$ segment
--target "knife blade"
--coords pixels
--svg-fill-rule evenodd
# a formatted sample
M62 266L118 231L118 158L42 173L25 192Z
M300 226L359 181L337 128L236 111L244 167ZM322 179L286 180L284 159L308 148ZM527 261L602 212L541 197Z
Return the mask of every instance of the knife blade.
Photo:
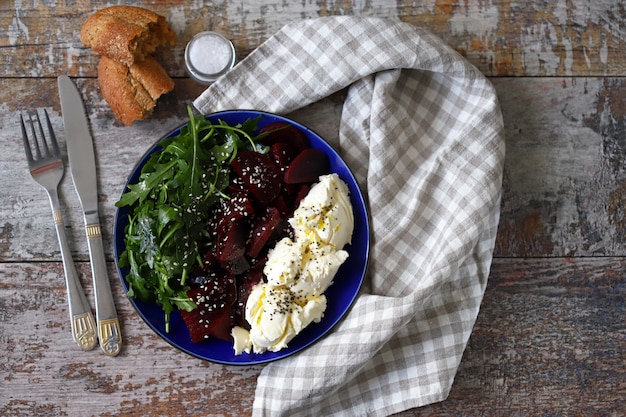
M122 341L120 326L108 276L100 227L97 196L97 179L94 149L83 102L79 91L76 86L68 76L62 74L58 79L58 87L65 130L67 150L71 175L82 206L88 243L94 289L96 309L96 318L99 342L102 349L107 355L116 356L120 352Z

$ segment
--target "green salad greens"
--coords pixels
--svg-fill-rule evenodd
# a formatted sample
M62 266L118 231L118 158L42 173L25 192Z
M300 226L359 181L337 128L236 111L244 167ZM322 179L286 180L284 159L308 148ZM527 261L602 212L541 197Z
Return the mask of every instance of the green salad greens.
M231 126L221 121L214 125L201 115L195 115L189 106L189 123L181 129L179 135L164 139L159 143L160 149L151 154L143 167L137 184L128 184L128 189L116 204L117 207L130 206L129 222L125 230L125 249L119 258L119 266L130 268L126 278L129 285L128 296L146 302L156 302L165 312L165 327L168 332L170 313L176 309L190 311L198 307L188 296L190 276L196 268L202 268L202 256L212 243L209 238L208 227L212 208L220 199L228 198L225 191L230 182L230 163L240 150L261 150L262 146L255 143L262 135L254 136L260 117L247 120L241 124Z

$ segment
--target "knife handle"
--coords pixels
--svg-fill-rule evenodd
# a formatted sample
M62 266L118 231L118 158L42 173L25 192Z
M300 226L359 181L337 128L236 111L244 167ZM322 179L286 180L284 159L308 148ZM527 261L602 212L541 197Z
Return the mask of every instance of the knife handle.
M115 356L119 354L122 344L122 339L120 326L110 285L105 258L100 226L98 223L86 225L86 230L91 264L96 306L96 317L98 332L98 336L102 350L109 356Z
M81 285L75 265L71 257L64 228L64 224L61 212L58 208L58 202L55 195L50 197L53 215L64 268L66 285L73 340L79 345L82 350L91 350L97 345L96 327L89 303Z

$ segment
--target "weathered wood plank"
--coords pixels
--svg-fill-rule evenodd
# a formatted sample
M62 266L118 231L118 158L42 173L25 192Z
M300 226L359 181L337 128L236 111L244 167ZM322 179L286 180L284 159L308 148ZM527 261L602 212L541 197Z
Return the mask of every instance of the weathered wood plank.
M42 107L48 110L53 126L64 150L64 135L63 124L55 79L15 80L0 79L0 104L3 110L0 116L0 154L6 156L0 160L0 172L7 174L0 190L0 261L33 260L60 260L60 255L50 209L45 191L30 178L22 146L18 112L28 109ZM96 81L92 79L77 79L77 84L86 100L86 110L89 115L96 155L99 187L99 204L103 238L108 258L112 259L115 204L133 167L145 152L161 137L187 120L186 106L205 88L187 79L178 80L174 92L160 100L155 114L148 120L136 122L132 128L125 127L115 120L107 104L100 96ZM80 203L74 189L68 167L61 185L60 191L66 228L72 252L77 260L87 260L88 256ZM316 129L330 141L335 140L338 134L338 119L341 103L331 98L308 108L311 112L300 111L293 116ZM12 97L21 91L32 92L17 103Z
M112 258L113 206L133 165L156 139L186 120L185 107L205 88L190 81L184 73L182 58L185 42L200 30L218 30L234 41L240 60L284 24L318 16L343 15L372 16L397 19L429 28L491 77L499 95L505 121L507 145L502 212L493 267L482 308L448 400L402 413L398 416L622 415L626 409L626 331L624 325L626 298L626 218L626 171L624 167L626 124L626 0L490 1L429 0L425 1L301 1L132 1L166 16L181 40L175 47L156 54L176 81L176 90L160 100L154 116L129 128L117 123L99 93L95 78L98 55L80 45L79 30L87 16L111 2L29 2L11 0L0 3L0 205L0 347L4 360L0 362L0 416L95 415L250 416L256 379L263 366L231 367L204 362L175 350L152 332L135 313L119 284ZM119 358L107 358L98 350L82 353L71 342L62 267L46 194L28 175L21 144L17 111L45 106L62 141L63 131L55 77L64 72L75 78L86 102L98 160L100 207L111 282L122 322L125 345ZM60 188L70 245L88 295L92 299L87 250L80 207L68 174ZM291 115L336 142L342 93Z
M626 261L622 258L566 259L545 259L523 260L497 259L494 264L482 307L449 397L446 401L399 415L403 416L529 416L562 415L593 416L618 416L626 410L626 372L624 368L626 357L626 331L624 324L626 301Z
M563 78L513 79L493 79L500 98L505 122L507 150L502 211L496 252L497 256L564 256L625 255L626 226L622 209L626 194L626 171L623 164L626 105L626 78Z
M162 1L138 1L133 3L151 9L167 17L180 39L177 47L159 53L167 69L174 76L184 76L182 60L184 46L194 33L204 30L219 30L234 41L240 59L270 36L285 23L318 16L341 15L371 16L402 20L417 25L427 27L464 55L482 71L489 76L607 76L624 74L626 67L625 29L626 5L623 0L584 0L547 2L543 1L519 2L508 0L495 2L446 0L349 2L321 1L286 2L275 0L255 1L236 1L174 2ZM68 72L70 76L94 77L98 58L93 52L84 48L79 39L80 27L89 14L110 4L106 1L49 3L37 2L27 8L21 1L14 0L0 4L0 48L0 77L46 77Z
M0 120L1 137L0 152L8 157L0 161L0 171L7 174L1 192L2 243L0 259L4 261L22 259L49 259L52 253L58 259L59 252L49 206L44 190L30 178L21 141L18 112L43 107L47 109L63 150L65 146L63 125L55 79L40 79L19 81L0 79L0 93L3 110ZM133 129L129 129L115 121L109 108L99 94L96 80L76 80L85 100L93 134L98 173L99 199L105 246L110 257L112 245L112 233L115 211L114 205L123 189L124 183L132 168L146 150L161 136L182 123L186 113L185 106L201 90L194 90L195 85L187 80L180 80L177 92L193 95L166 97L160 102L161 106L154 119L138 123ZM61 184L60 191L67 232L72 250L79 259L85 259L86 240L79 201L66 165L66 174ZM17 102L13 96L24 91L30 92ZM169 116L159 118L159 112L167 107ZM30 242L26 247L22 242ZM14 162L24 160L23 164ZM22 165L23 169L15 170Z
M551 415L617 415L624 410L626 333L623 323L626 303L626 258L579 258L531 260L496 259L479 316L448 400L431 406L406 412L401 416L422 415L446 416L455 415L500 415L542 415L548 409ZM78 351L70 339L61 263L0 264L0 344L5 360L0 363L0 415L23 416L76 415L166 415L173 416L216 415L239 416L250 415L256 378L263 366L234 367L204 362L178 351L157 337L134 312L115 277L112 264L109 271L118 308L121 314L125 346L118 358L108 358L97 350L84 353ZM79 271L91 300L88 263L78 263Z
M502 213L495 256L626 256L626 224L622 208L626 199L626 173L623 163L626 110L626 78L494 78L493 82L498 92L505 120L507 146ZM48 108L59 137L63 140L63 127L54 79L22 80L2 79L0 83L0 100L3 111L0 115L0 153L7 156L0 161L0 171L10 173L0 190L0 237L0 260L40 260L59 259L58 247L49 243L56 239L44 191L30 179L24 161L23 169L15 170L23 158L17 110L40 106ZM78 79L78 84L86 98L98 161L100 201L105 241L111 260L114 205L134 164L156 139L186 120L185 108L204 88L186 79L180 79L174 92L161 100L153 117L128 128L113 120L110 110L99 94L96 81L92 79ZM292 115L297 119L309 125L330 140L336 140L342 97L337 95ZM78 259L87 260L87 254L79 203L68 174L62 184L61 193L65 208L66 223L74 252ZM18 102L11 98L22 91L33 91Z
M106 357L98 348L88 352L81 352L71 339L62 268L60 263L9 264L3 263L0 267L0 346L4 357L0 364L0 416L41 416L64 415L89 416L118 415L141 416L151 415L190 416L203 416L210 412L218 415L241 416L250 414L256 380L260 366L237 367L214 364L194 358L173 348L154 334L133 309L125 295L111 263L109 273L121 323L124 346L119 356L115 358ZM89 300L94 300L89 281L89 263L77 264Z

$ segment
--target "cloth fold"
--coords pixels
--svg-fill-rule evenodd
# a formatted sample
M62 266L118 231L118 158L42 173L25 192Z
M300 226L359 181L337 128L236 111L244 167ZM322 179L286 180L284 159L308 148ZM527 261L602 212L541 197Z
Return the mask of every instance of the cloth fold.
M488 279L500 211L502 173L505 153L503 121L495 91L489 81L472 65L427 30L401 22L382 19L343 16L319 18L286 25L210 87L193 104L203 113L229 109L255 109L285 114L347 88L338 134L340 152L354 173L369 205L372 228L370 262L364 286L347 316L327 336L297 355L266 365L258 379L253 408L253 416L382 416L446 399L477 316Z

